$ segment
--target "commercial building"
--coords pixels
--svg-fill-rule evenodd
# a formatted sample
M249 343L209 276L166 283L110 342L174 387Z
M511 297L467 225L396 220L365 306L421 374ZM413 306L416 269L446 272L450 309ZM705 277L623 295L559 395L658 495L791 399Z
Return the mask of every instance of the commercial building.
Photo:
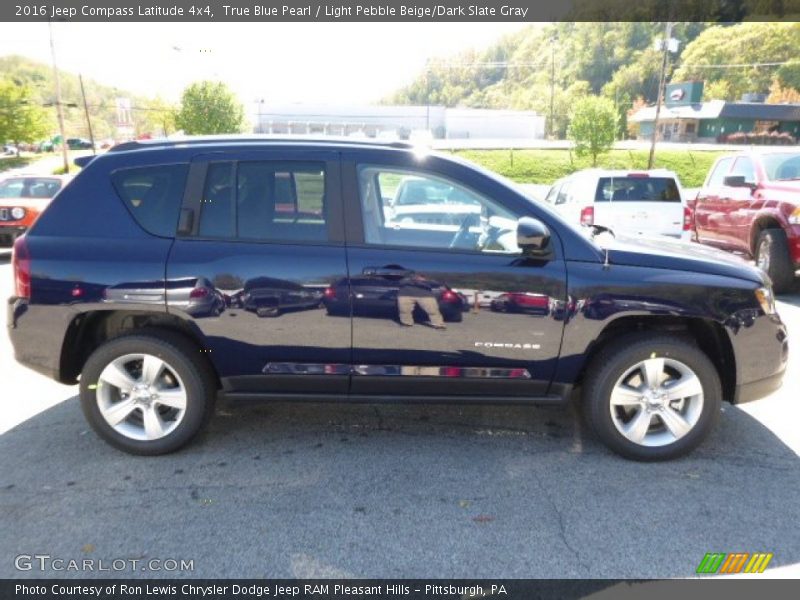
M729 141L731 134L748 134L753 133L770 134L779 141L785 143L795 141L800 135L800 104L764 104L765 94L745 94L740 102L729 102L721 100L702 101L703 82L684 82L666 85L664 104L659 114L658 140L681 142L702 142ZM640 110L629 118L630 122L639 124L638 138L647 140L652 136L656 107L650 106Z
M358 136L406 139L424 135L438 139L454 138L459 139L493 139L504 138L527 139L543 139L545 118L532 111L524 111L460 108L448 108L436 105L422 106L388 105L338 106L296 104L279 106L270 106L260 102L256 104L254 133L271 134L312 134L346 136Z

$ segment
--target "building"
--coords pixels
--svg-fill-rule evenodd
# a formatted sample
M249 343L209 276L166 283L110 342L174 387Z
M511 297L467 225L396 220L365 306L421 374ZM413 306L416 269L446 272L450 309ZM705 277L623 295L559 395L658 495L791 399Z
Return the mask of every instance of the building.
M684 82L667 85L665 91L665 102L659 114L658 140L681 142L707 142L726 141L731 134L766 133L785 134L782 139L788 141L790 135L796 141L800 134L800 104L764 104L764 94L745 94L740 102L729 102L721 100L702 101L703 82ZM639 124L639 139L648 139L652 136L656 107L651 105L640 110L629 118L630 122Z
M511 138L540 139L544 138L544 118L531 111L523 111L459 108L448 108L436 105L422 106L389 105L335 106L296 104L280 106L269 106L259 101L256 106L254 132L270 134L314 134L344 136L358 136L406 139L422 134L432 138L486 139Z

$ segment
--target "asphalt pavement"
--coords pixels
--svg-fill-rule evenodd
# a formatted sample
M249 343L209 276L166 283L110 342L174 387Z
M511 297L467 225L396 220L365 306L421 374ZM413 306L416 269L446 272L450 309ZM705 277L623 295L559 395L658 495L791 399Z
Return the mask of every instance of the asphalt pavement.
M661 464L632 463L611 454L585 430L574 407L300 404L278 403L241 406L221 403L207 431L192 445L174 455L154 458L133 457L116 451L99 440L84 422L73 387L57 384L16 364L7 337L0 333L0 577L173 576L208 577L538 577L691 577L706 552L774 552L767 576L800 576L800 433L797 389L800 364L794 352L783 388L766 399L739 408L726 405L712 437L688 458ZM57 559L90 560L96 571L17 570L15 557L38 554ZM781 298L778 307L793 340L800 336L800 291ZM10 295L11 274L6 253L0 252L0 298ZM172 561L193 561L192 570L168 570Z

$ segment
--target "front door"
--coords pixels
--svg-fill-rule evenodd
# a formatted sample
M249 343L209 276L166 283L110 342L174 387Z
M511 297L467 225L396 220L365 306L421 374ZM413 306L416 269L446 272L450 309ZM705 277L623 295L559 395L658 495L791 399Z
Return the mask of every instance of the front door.
M189 320L204 334L209 352L226 389L241 392L348 392L350 354L350 319L329 319L323 307L324 292L347 274L340 201L340 168L336 152L274 151L223 153L200 156L193 161L178 234L167 264L168 310Z
M353 309L353 375L350 392L357 394L480 396L544 396L551 380L560 348L566 297L565 268L557 239L553 242L556 252L548 258L535 260L524 257L516 245L516 222L523 212L510 209L494 196L508 192L498 186L481 189L481 178L472 173L469 186L459 182L472 170L458 166L463 173L448 171L448 162L438 161L438 168L424 168L395 159L392 164L359 164L357 160L343 163L344 191L348 230L349 291Z

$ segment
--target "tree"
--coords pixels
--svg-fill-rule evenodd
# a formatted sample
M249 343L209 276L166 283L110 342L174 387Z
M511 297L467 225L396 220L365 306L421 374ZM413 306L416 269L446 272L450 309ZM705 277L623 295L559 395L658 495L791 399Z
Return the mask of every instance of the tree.
M46 112L36 101L30 87L8 79L1 79L0 84L0 143L11 141L18 147L21 142L34 142L49 134L49 124Z
M783 87L778 80L775 80L770 88L770 92L766 100L766 103L771 104L800 104L800 91L794 88L788 87Z
M746 92L767 92L777 71L784 80L783 86L792 85L797 70L790 65L786 65L779 71L776 66L762 64L790 61L795 59L800 42L800 23L746 22L730 26L717 25L707 28L694 41L687 45L680 58L680 66L672 77L673 81L705 80L705 98L716 98L730 101L737 100ZM733 67L722 67L718 65L742 65ZM714 91L713 97L708 90Z
M568 135L575 143L576 151L579 156L591 155L593 167L597 165L597 156L609 150L614 144L617 120L617 114L613 102L606 98L594 96L587 96L576 103L569 126Z
M180 109L175 117L175 126L190 135L207 134L240 133L244 127L244 109L235 96L223 82L202 81L192 84L185 89L182 96Z

